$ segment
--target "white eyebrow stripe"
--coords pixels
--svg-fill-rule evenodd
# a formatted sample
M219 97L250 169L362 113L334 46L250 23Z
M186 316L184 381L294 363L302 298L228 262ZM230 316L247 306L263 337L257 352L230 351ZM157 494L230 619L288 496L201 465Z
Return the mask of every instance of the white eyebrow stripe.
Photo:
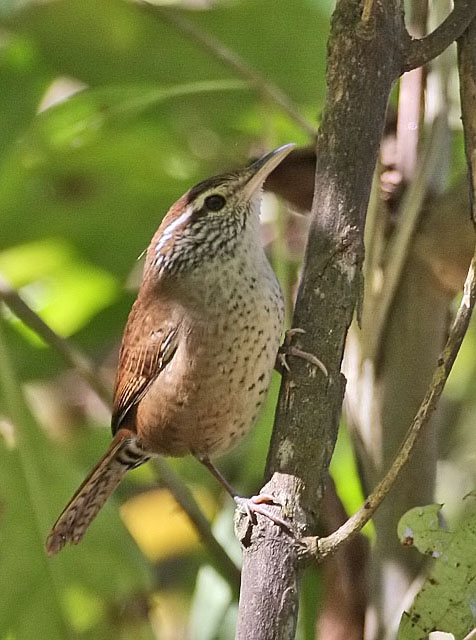
M170 239L172 235L174 230L187 220L192 214L193 210L190 205L180 216L166 227L163 232L161 236L159 241L156 246L156 252L159 252L166 242Z

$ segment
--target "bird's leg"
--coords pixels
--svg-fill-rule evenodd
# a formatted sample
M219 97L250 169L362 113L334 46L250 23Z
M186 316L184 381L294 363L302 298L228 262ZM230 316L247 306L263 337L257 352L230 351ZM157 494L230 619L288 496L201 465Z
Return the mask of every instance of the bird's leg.
M257 513L266 517L274 523L282 528L291 535L293 535L289 524L282 519L276 516L261 506L262 504L279 505L273 496L266 494L261 494L247 498L241 497L235 490L221 473L210 460L207 456L197 456L197 458L212 474L230 495L238 506L242 507L252 523L256 524L256 515Z
M324 364L314 355L304 351L292 345L291 344L292 337L297 334L304 334L305 330L298 328L293 328L286 331L284 340L278 351L275 368L281 375L285 370L290 374L290 368L287 362L287 356L294 356L303 359L317 367L321 370L326 377L328 377L328 371Z

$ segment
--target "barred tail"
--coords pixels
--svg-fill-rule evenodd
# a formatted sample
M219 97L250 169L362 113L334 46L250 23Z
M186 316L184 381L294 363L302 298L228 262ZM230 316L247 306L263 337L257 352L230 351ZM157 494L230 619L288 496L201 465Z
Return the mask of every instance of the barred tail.
M150 458L135 444L135 434L128 430L122 428L116 434L107 452L85 479L56 522L46 540L46 550L48 555L52 556L59 552L68 541L74 544L79 543L92 521L124 476L128 470L132 469L146 462Z

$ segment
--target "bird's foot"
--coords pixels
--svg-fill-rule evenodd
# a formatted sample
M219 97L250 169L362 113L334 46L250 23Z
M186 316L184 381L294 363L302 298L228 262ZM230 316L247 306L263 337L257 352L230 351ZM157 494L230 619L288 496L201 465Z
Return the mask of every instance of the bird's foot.
M281 375L285 369L290 374L290 368L286 358L289 356L293 356L301 358L320 369L327 378L328 376L328 371L325 365L313 354L304 351L290 344L294 335L299 334L304 334L305 330L298 328L293 328L286 331L284 341L278 351L275 368Z
M263 504L276 505L280 506L279 504L273 496L266 494L259 494L250 498L246 498L238 496L234 496L234 500L238 507L242 508L247 515L251 523L256 524L256 514L259 514L267 518L280 527L290 535L294 535L289 524L281 518L277 516L262 506Z
M199 461L206 466L213 475L222 485L231 496L235 502L237 506L241 508L247 515L251 524L256 524L256 513L266 517L289 534L294 537L291 527L281 518L275 515L270 511L261 505L265 504L277 506L281 506L273 496L268 494L261 494L247 498L239 496L227 480L209 459L207 456L199 456Z

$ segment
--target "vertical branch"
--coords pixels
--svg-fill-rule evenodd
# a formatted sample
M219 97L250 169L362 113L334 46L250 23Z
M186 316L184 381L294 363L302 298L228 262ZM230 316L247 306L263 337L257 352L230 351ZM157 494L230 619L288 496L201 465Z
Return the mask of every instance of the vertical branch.
M417 162L418 145L419 145L424 83L424 71L422 67L418 67L401 76L400 83L397 128L397 168L405 181L409 181L413 177ZM411 35L420 38L424 36L426 26L428 7L427 2L412 3L410 15L407 26Z
M399 0L391 0L385 3L367 3L370 14L361 22L362 5L358 0L339 0L334 14L329 44L326 105L319 135L313 210L303 272L296 303L293 325L305 330L300 347L317 354L330 371L328 379L308 364L292 360L292 375L283 379L267 467L268 482L263 490L274 495L283 506L283 515L293 521L298 536L314 530L326 473L335 442L345 384L340 369L347 330L360 300L364 221L389 93L402 65L400 56L403 26ZM260 520L259 526L241 536L245 547L237 638L249 640L277 640L294 637L298 608L299 585L302 568L299 545L268 523Z
M322 562L323 596L323 601L316 628L318 637L327 640L362 640L364 630L368 596L368 563L370 547L364 535L358 535L341 545L334 555L328 557ZM328 535L325 531L336 532L348 518L331 477L328 483L321 505L323 528L322 535Z
M463 125L464 131L465 145L471 188L470 192L472 205L473 220L476 219L474 207L475 190L476 186L476 111L475 107L476 103L476 18L475 18L458 42L458 62L460 81L460 87Z

